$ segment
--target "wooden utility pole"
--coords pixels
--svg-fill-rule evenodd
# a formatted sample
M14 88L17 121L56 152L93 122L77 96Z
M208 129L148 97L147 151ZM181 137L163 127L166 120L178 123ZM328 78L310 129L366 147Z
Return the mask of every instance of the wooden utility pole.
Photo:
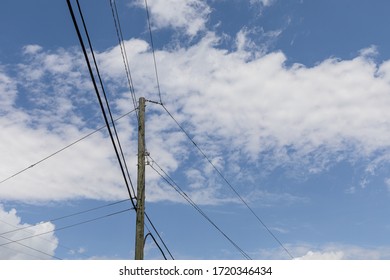
M145 147L145 98L141 97L139 100L139 107L138 130L138 166L137 189L136 222L135 252L135 260L143 260L144 256L144 221L145 199L145 154L146 156Z

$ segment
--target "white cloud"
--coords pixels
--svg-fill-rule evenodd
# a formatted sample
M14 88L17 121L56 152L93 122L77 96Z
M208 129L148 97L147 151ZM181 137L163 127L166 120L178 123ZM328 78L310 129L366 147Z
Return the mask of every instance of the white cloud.
M379 51L378 53L378 48L374 45L370 46L370 47L360 50L360 52L359 52L361 56L366 57L372 57L378 55Z
M386 260L390 259L390 248L381 246L375 247L368 247L356 245L337 243L328 243L317 245L307 243L303 244L285 244L285 246L288 250L295 258L297 260ZM258 259L288 259L288 256L282 248L267 249L261 249L251 254Z
M23 53L25 54L29 54L29 55L38 53L39 52L43 50L43 48L41 46L37 45L26 45L23 49Z
M285 67L286 58L282 52L274 52L249 61L239 52L230 52L213 47L217 39L210 34L198 44L186 49L157 52L163 96L167 104L174 104L174 110L181 110L184 119L190 120L189 126L193 134L199 139L205 139L206 135L218 143L220 147L238 148L252 159L257 160L262 152L273 151L274 158L278 161L303 161L308 156L315 156L319 167L313 167L314 172L319 172L332 155L338 158L342 155L361 157L370 156L375 150L388 147L389 132L387 118L390 99L387 93L389 88L386 64L378 65L365 57L359 56L351 60L328 59L311 68L300 65ZM153 72L147 73L141 68L142 75L136 74L137 88L153 92L154 88L150 89L150 80ZM145 56L135 57L137 66Z
M189 47L156 51L163 101L176 118L190 132L191 136L224 173L234 169L244 175L246 167L254 171L260 163L264 171L279 166L300 168L312 173L319 173L335 162L346 159L369 158L373 162L370 170L378 164L373 157L389 160L381 155L389 149L390 106L390 62L375 63L365 51L351 60L327 59L310 68L296 64L290 67L284 65L287 59L282 52L260 53L255 57L246 48L234 51L218 48L220 38L210 31L197 43ZM0 122L2 129L0 152L6 165L0 172L0 178L5 178L30 165L84 135L103 122L95 117L100 115L82 57L73 49L49 51L30 46L25 48L25 61L16 66L20 74L12 79L7 68L0 68L1 114ZM2 184L0 195L1 199L36 201L60 200L76 198L117 199L126 195L110 142L105 134L97 133L80 144ZM157 105L147 105L147 139L149 152L166 171L172 173L184 166L184 172L195 168L192 149L188 141L165 112ZM116 114L133 109L127 92L120 50L116 47L97 54ZM132 39L126 42L136 91L151 100L158 100L152 57L146 41ZM135 174L136 164L135 126L132 118L120 122L119 127L125 141L131 174ZM195 200L215 204L232 200L229 196L220 196L221 182L209 189L210 183L198 188L193 184L191 190ZM148 200L183 200L171 195L175 191L166 192L157 174L151 174ZM274 195L257 190L271 199L296 199L286 194ZM241 183L243 178L254 183L257 172L234 179ZM203 162L200 172L210 174L210 167ZM248 188L247 194L254 190Z
M152 26L159 29L164 28L182 29L188 35L192 37L198 34L198 32L205 30L205 26L207 22L209 14L211 13L211 9L204 0L189 0L185 1L177 0L148 0L148 6L150 10ZM145 7L145 4L143 0L139 0L135 3L140 7Z
M0 76L0 86L2 101L0 110L2 117L0 121L2 132L0 152L2 158L3 166L0 171L1 181L28 167L86 134L97 126L102 126L102 120L95 117L96 107L95 97L91 89L91 83L84 73L85 69L80 55L71 50L60 49L55 52L46 52L42 51L38 54L26 53L26 62L15 66L19 71L19 75L12 78L3 73ZM100 132L80 143L76 146L55 156L55 160L49 160L33 167L1 184L0 196L3 201L11 200L22 201L31 203L79 198L114 199L126 195L117 167L111 145L106 135ZM39 75L31 74L31 70L35 70Z
M69 250L68 253L70 255L82 254L86 253L87 250L85 248L81 247L76 250L74 249Z
M250 3L253 4L261 4L266 7L270 6L277 0L250 0Z
M58 245L58 240L53 232L55 228L54 224L50 223L41 223L34 225L27 224L22 222L15 209L7 211L0 204L0 243L1 247L0 254L0 259L16 260L25 259L51 259ZM39 235L32 238L27 238L35 235ZM48 234L41 235L40 234L48 232Z
M308 245L303 245L296 248L297 251L303 253L302 257L297 257L297 259L304 260L368 260L389 259L390 255L390 249L385 247L376 247L368 248L361 246L342 244L325 244L320 248L314 249L308 249L311 247Z
M304 260L342 260L344 255L345 254L341 251L339 251L333 252L335 251L325 252L315 252L309 251L307 254L297 259Z
M2 68L0 68L0 94L1 92L0 99L0 106L1 110L0 112L0 116L11 109L14 103L17 96L17 94L16 83L6 74Z
M248 60L251 56L257 58L262 56L267 53L270 45L279 37L283 30L275 30L266 32L263 28L255 28L249 29L244 26L236 35L236 40L235 40L237 51L248 57ZM252 39L250 38L256 38L256 42ZM258 43L259 39L263 42Z
M94 136L65 151L51 159L40 164L3 183L0 189L0 197L4 200L22 200L26 202L51 201L79 198L112 199L124 197L125 193L121 181L120 174L117 170L109 140L101 134L95 134ZM17 126L8 124L3 119L0 122L3 127L4 136L1 141L2 145L1 149L2 160L8 164L2 168L0 175L3 179L35 163L77 139L86 132L75 128L63 131L63 133L68 132L70 137L63 138L54 132L44 129L35 129L22 124ZM23 135L16 142L15 135Z

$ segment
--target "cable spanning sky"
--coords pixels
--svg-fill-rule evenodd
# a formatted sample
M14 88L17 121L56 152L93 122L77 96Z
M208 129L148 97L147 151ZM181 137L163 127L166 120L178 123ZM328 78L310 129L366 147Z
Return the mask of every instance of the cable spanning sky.
M389 259L390 139L390 39L388 33L390 4L384 0L337 0L322 1L292 0L187 0L148 0L148 14L143 0L115 0L119 22L114 22L115 13L109 0L94 1L78 0L84 15L97 63L114 118L132 181L136 182L137 154L137 121L134 98L143 96L148 100L146 108L146 144L148 152L146 174L146 210L160 236L175 259L322 259ZM0 259L133 259L134 253L135 214L108 134L67 5L65 1L6 1L0 11L0 161ZM161 249L148 237L145 247L145 259L163 259L160 249L166 250L155 234Z

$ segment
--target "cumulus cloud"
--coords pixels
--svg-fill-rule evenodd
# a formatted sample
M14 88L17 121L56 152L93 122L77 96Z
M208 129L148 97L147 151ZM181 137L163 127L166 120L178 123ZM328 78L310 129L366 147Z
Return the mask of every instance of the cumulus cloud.
M4 165L0 172L1 181L22 170L28 169L16 177L1 183L0 196L3 201L10 200L22 200L26 202L48 201L87 197L101 199L111 199L123 196L124 192L117 175L111 146L106 135L101 132L82 142L77 147L57 155L57 159L51 162L43 162L37 167L35 163L73 142L94 129L97 124L102 125L101 119L96 120L95 113L97 108L92 95L90 81L84 76L81 56L73 51L60 49L55 52L47 52L41 51L37 53L29 51L26 55L26 61L15 66L18 71L19 75L12 78L3 73L0 82L0 87L2 99L0 111L2 116L0 120L2 129L1 146L0 151ZM93 188L97 185L106 185L105 195ZM24 49L38 49L28 46Z
M22 222L15 209L8 210L7 212L1 204L0 207L0 244L2 249L0 251L0 259L14 260L29 259L51 259L58 245L58 240L53 232L55 228L54 224L50 223L43 223L32 225ZM38 236L32 238L28 238L37 234ZM48 233L43 235L42 234L48 232Z
M174 104L174 110L180 110L184 119L189 120L189 126L194 135L203 140L205 135L220 143L220 147L233 147L239 149L249 158L256 161L265 151L272 151L274 158L278 161L302 162L307 157L316 157L317 166L313 166L312 171L320 170L332 156L339 157L344 155L369 156L378 149L388 148L388 124L385 120L388 113L389 97L387 93L389 89L387 62L378 65L364 55L348 60L328 59L311 68L297 64L290 67L285 66L286 58L282 52L273 52L248 61L247 57L240 52L230 52L215 47L217 38L210 34L195 46L172 51L157 51L160 68L163 96L168 104ZM142 69L135 74L139 89L155 91L150 85L150 80L153 74ZM141 64L145 56L135 57L135 65Z
M219 47L220 38L209 31L200 41L190 46L156 51L163 101L220 170L248 175L234 178L242 184L243 177L252 186L259 172L252 172L261 164L263 170L283 166L298 167L311 173L321 172L337 161L373 158L383 162L389 159L382 155L389 149L390 62L377 63L372 59L373 47L363 51L353 59L345 60L330 58L312 67L297 64L286 66L287 57L281 52L260 52L255 57L250 47L228 50ZM25 60L14 67L20 75L12 78L5 67L0 68L0 95L2 135L0 149L3 160L8 163L0 172L1 178L5 178L45 157L101 125L100 114L82 56L74 49L45 50L37 46L25 46ZM42 201L78 198L112 199L123 198L126 194L109 139L105 133L99 132L51 161L45 162L2 184L0 195L2 199L17 200ZM211 174L210 165L196 161L186 138L159 105L147 105L147 146L150 153L166 171L172 173L184 167L189 183L195 177L202 181L188 185L194 197L205 203L216 204L231 201L231 197L220 194L221 183L216 180L203 184L204 180L194 170L207 175ZM116 116L132 110L118 47L114 47L97 54ZM152 100L158 100L153 62L149 45L139 38L125 41L132 67L132 76L137 92ZM131 163L136 162L136 127L132 116L117 124L127 144L126 155ZM166 191L156 173L147 174L150 185L148 199L155 201L163 199L182 201L178 196L171 196L174 190ZM276 196L262 191L260 186L255 186L258 193L277 200L301 201L286 194ZM130 164L131 174L135 174L136 164ZM244 46L245 38L238 38Z

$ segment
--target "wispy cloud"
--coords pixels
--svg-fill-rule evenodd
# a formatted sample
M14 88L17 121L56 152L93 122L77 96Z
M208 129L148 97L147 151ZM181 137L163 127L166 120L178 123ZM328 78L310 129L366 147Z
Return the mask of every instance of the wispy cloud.
M266 7L270 6L276 2L276 0L250 0L250 3L253 4L261 4Z
M200 0L190 0L186 1L176 0L148 0L148 6L150 10L152 26L157 29L168 28L183 30L185 34L192 37L196 35L201 31L205 30L208 17L211 12L211 8L208 6L206 1ZM140 7L145 7L145 0L137 0L136 5Z

